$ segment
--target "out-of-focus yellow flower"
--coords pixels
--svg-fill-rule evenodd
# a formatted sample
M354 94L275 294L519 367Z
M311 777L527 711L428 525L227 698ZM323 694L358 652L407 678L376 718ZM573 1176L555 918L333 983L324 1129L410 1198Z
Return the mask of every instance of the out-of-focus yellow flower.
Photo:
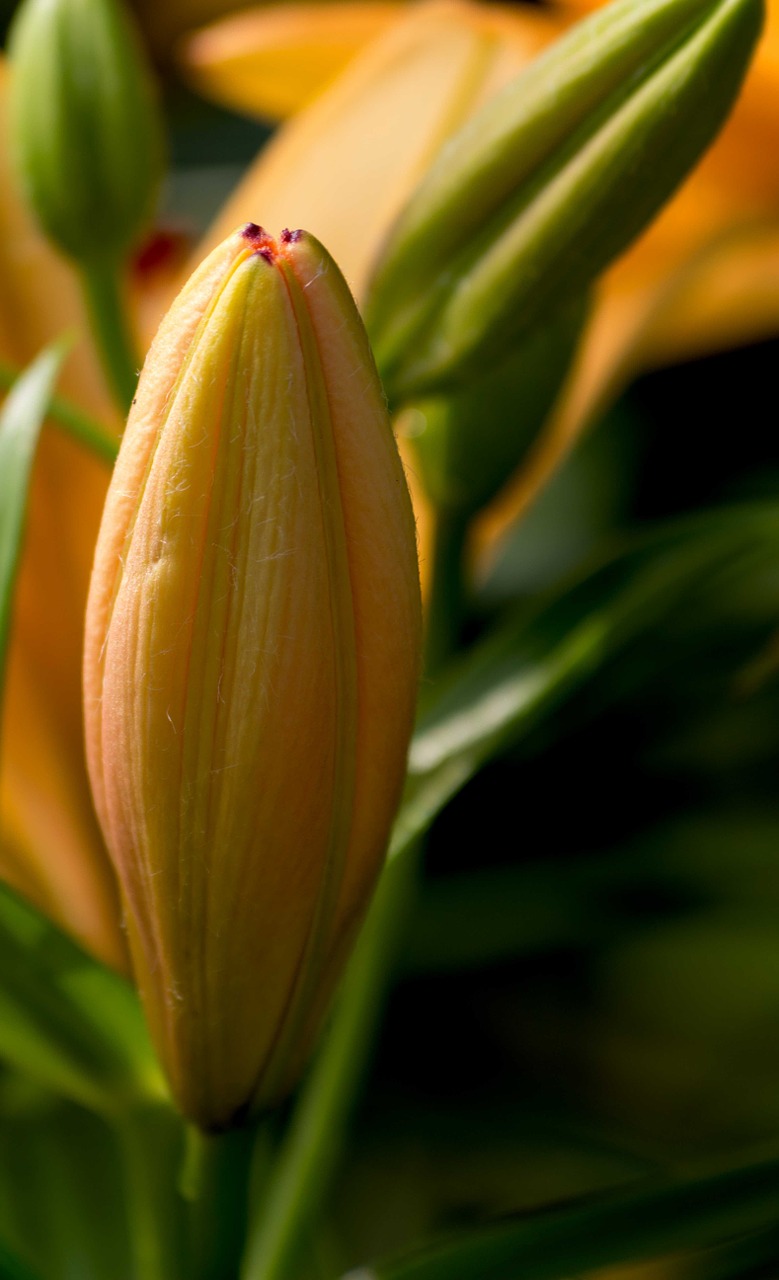
M305 106L328 86L364 46L380 35L402 16L407 6L397 0L343 0L332 3L273 5L264 10L239 13L194 35L186 43L183 61L193 86L207 97L212 96L242 112L250 102L252 113L266 116L272 120L284 118Z
M367 338L347 287L330 256L306 233L285 231L277 242L251 223L213 252L176 300L149 352L109 491L96 551L87 615L85 657L85 713L89 768L101 824L121 882L135 970L157 1047L183 1112L205 1127L221 1127L284 1092L343 961L381 865L402 784L416 698L421 627L414 524L404 477Z
M78 687L84 608L91 559L108 478L107 470L75 443L47 428L40 443L31 493L24 554L17 590L5 688L0 761L0 874L102 958L120 968L125 962L125 947L119 923L117 887L94 816L83 760L82 716ZM21 366L34 357L41 347L78 321L85 328L77 286L70 272L38 233L15 193L4 140L7 67L0 59L0 358ZM111 422L94 357L83 342L73 352L62 380L63 389Z

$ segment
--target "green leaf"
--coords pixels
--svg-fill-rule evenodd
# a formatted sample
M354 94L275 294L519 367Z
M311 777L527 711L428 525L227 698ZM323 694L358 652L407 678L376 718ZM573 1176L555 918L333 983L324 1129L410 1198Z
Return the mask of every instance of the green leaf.
M675 607L694 583L766 554L776 555L779 543L779 515L773 507L757 505L720 511L659 530L594 571L577 584L509 622L474 648L458 668L436 685L426 699L411 746L408 782L390 847L390 857L403 852L423 833L446 804L489 760L517 743L542 719L646 629Z
M181 1146L181 1121L169 1108L136 1109L118 1121L107 1121L31 1085L10 1071L0 1078L0 1234L14 1252L48 1280L79 1276L78 1280L161 1280L185 1275L193 1280L201 1273L188 1251L186 1210L176 1190L175 1172Z
M542 1212L473 1232L433 1248L353 1274L352 1280L518 1280L560 1280L602 1267L647 1259L680 1250L708 1247L775 1224L779 1188L779 1161L775 1160L695 1180L672 1180L659 1187L640 1187L566 1208Z
M28 1266L24 1264L0 1241L0 1280L38 1280L36 1274L32 1272Z
M52 395L50 399L47 414L50 421L79 443L83 445L102 461L112 466L116 459L119 445L116 435L102 423L84 412L67 399L58 395ZM9 390L19 378L19 371L0 360L0 389Z
M44 350L15 384L0 413L0 706L10 631L13 597L23 538L29 483L39 435L56 380L70 344L67 338Z
M105 1114L117 1112L135 1100L163 1100L167 1094L152 1050L137 995L124 980L99 964L8 888L0 887L0 1058L54 1093Z

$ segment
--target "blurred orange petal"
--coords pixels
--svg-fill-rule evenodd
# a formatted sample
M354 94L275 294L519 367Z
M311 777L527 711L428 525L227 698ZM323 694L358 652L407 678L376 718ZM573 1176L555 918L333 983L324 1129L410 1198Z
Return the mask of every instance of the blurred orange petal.
M188 80L201 95L238 112L270 119L283 119L309 103L337 77L358 52L395 22L407 8L404 4L387 2L363 3L347 0L343 3L273 5L236 14L187 38L181 45L178 60Z
M1 875L104 960L121 967L125 962L114 878L96 825L85 771L80 701L81 647L87 583L108 474L105 468L57 431L45 429L36 461L8 662L0 753ZM23 366L48 342L68 328L86 331L78 291L72 275L36 232L16 195L4 144L6 65L0 60L0 357ZM81 404L111 420L97 366L87 344L81 341L68 362L61 386Z

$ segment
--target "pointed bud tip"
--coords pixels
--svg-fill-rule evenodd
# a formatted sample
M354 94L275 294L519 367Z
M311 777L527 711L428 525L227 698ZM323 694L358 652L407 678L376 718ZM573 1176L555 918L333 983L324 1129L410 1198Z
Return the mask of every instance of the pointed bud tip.
M287 228L282 230L277 240L256 223L249 222L240 229L239 235L253 247L255 252L272 265L283 252L282 246L299 243L305 233L300 229L291 230Z

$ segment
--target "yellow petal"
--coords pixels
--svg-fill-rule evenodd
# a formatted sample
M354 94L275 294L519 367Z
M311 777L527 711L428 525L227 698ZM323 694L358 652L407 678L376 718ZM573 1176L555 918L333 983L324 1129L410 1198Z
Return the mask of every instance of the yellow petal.
M236 111L269 119L282 119L301 109L322 92L344 69L357 52L382 33L405 12L406 5L388 0L375 0L371 3L346 0L342 3L271 5L238 13L187 38L180 46L178 61L187 79L201 95Z

